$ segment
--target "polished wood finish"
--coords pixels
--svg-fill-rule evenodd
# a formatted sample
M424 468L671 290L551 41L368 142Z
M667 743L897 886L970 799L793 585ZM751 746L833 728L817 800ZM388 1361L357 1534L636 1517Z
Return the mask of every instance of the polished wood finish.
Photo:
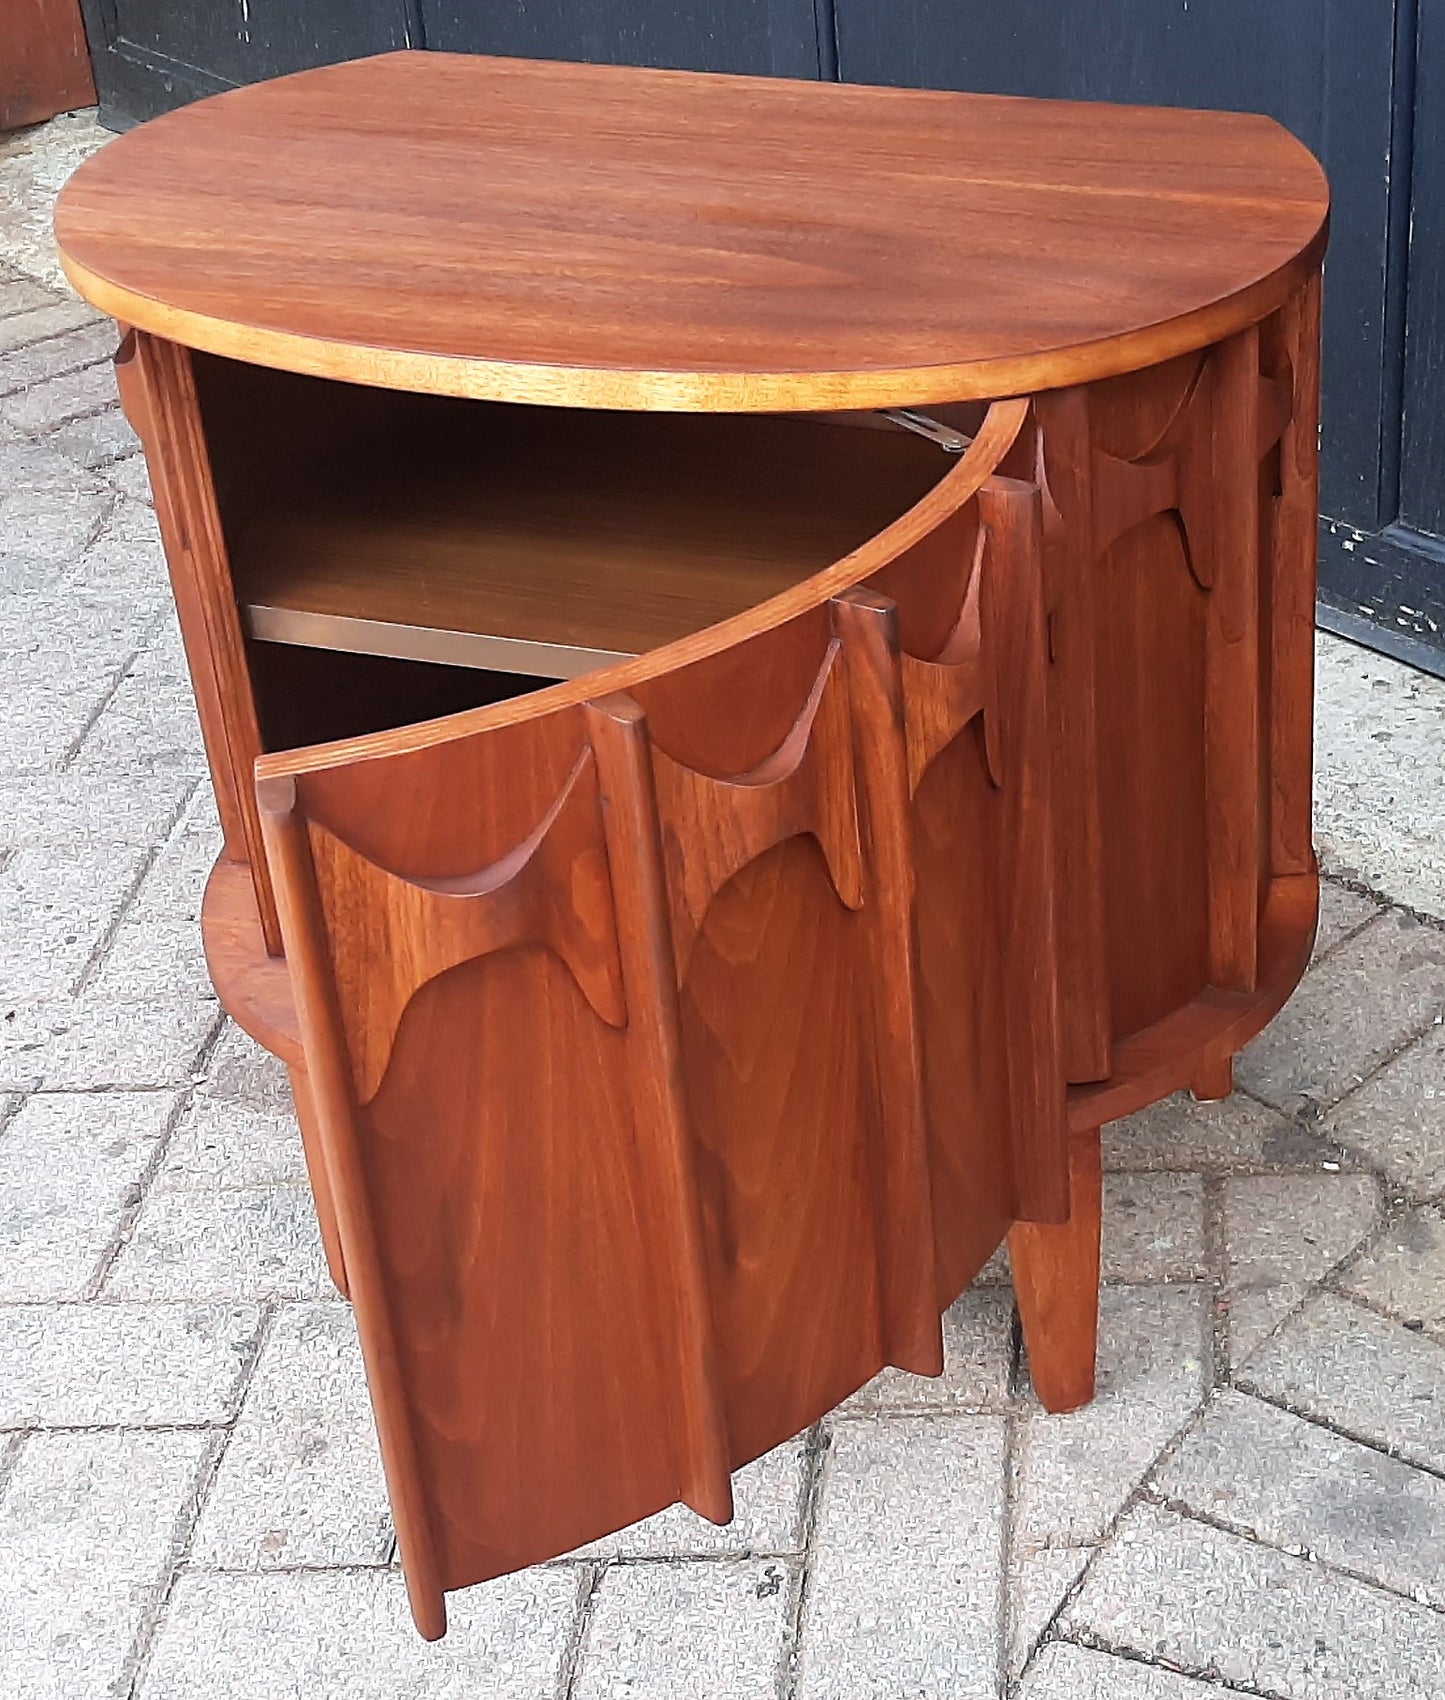
M1266 508L1268 545L1262 595L1268 614L1270 865L1275 876L1310 875L1315 867L1311 828L1313 729L1315 558L1319 487L1318 461L1321 327L1321 277L1314 275L1267 327L1262 342L1264 365L1291 400L1290 414L1279 439L1277 494Z
M334 1284L343 1297L350 1297L350 1291L334 1193L309 1078L304 1065L293 1065L289 1071L297 1119L302 1137L303 1149L329 1273Z
M1041 518L1033 489L956 470L934 529L976 507L959 551L931 551L915 525L889 528L853 561L860 586L793 610L730 650L584 703L497 724L493 710L440 722L380 755L360 744L263 757L259 786L324 1159L372 1384L389 1383L377 1420L398 1427L386 1454L420 1626L438 1627L441 1589L460 1587L579 1544L680 1498L719 1521L731 1515L728 1473L809 1423L886 1363L928 1374L942 1369L940 1315L1019 1217L1062 1220L1069 1207L1062 1068L1057 1048L1042 667ZM739 728L720 715L738 658L766 710ZM935 658L902 647L951 596L950 640Z
M903 406L1022 393L1125 371L1221 340L1278 308L1318 264L1328 200L1322 173L1308 152L1272 121L1243 115L1125 108L426 53L384 55L256 85L172 113L123 137L81 168L60 199L56 226L70 280L103 309L159 336L260 364L418 391L574 406L735 411Z
M1268 445L1261 438L1262 391L1258 327L1252 327L1220 345L1213 358L1215 393L1210 430L1211 488L1216 497L1207 525L1211 560L1207 569L1209 597L1204 650L1204 795L1208 881L1208 983L1226 990L1254 991L1257 977L1257 930L1262 878L1267 874L1261 739L1259 551L1262 517L1259 493L1261 453L1279 437L1278 424ZM1191 563L1198 572L1198 536L1185 532Z
M1282 1008L1308 966L1318 919L1318 880L1314 874L1283 877L1272 881L1261 922L1259 986L1253 994L1208 988L1121 1040L1114 1048L1114 1072L1107 1081L1072 1085L1069 1094L1069 1122L1074 1129L1123 1118L1173 1092L1189 1088L1221 1068L1223 1056L1239 1052Z
M319 1166L326 1177L326 1194L348 1262L347 1287L365 1343L372 1403L413 1613L419 1632L433 1640L445 1631L445 1617L435 1533L420 1483L415 1429L400 1364L395 1324L378 1255L375 1227L368 1206L362 1154L352 1145L324 1138ZM290 972L302 1033L311 1041L306 1054L310 1112L324 1129L347 1116L352 1098L346 1062L337 1043L327 1041L337 1028L333 988L316 966L324 949L323 919L317 901L302 823L283 809L268 811L268 848L288 915L288 931L293 948Z
M1190 1088L1192 1096L1199 1102L1223 1101L1233 1093L1233 1057L1231 1053L1220 1057L1211 1057L1202 1067Z
M1050 731L1058 883L1070 900L1059 905L1061 1018L1067 1077L1074 1082L1108 1079L1112 1066L1103 887L1103 845L1093 559L1093 471L1088 390L1076 387L1041 395L1034 403L1035 438L1027 469L1040 487L1044 503Z
M943 1369L942 1335L936 1318L941 1292L924 1069L927 1034L913 920L918 892L909 811L916 783L910 783L908 692L897 605L879 593L855 589L833 602L829 668L841 667L846 677L847 720L838 744L853 759L837 790L849 792L860 874L855 907L864 922L868 1003L863 1029L869 1037L878 1122L867 1152L874 1211L881 1357L916 1373L938 1375ZM982 707L970 702L945 742L951 742ZM1062 1125L1062 1103L1055 1106L1056 1124Z
M399 55L224 96L116 143L67 189L58 224L73 277L98 305L134 313L119 365L127 409L145 443L227 841L202 916L213 977L227 1008L289 1066L329 1265L355 1305L416 1623L440 1635L447 1591L563 1552L678 1500L726 1520L732 1471L812 1422L886 1365L937 1373L943 1312L1007 1235L1036 1391L1052 1411L1092 1395L1100 1228L1099 1126L1175 1090L1227 1094L1234 1055L1277 1011L1305 969L1318 913L1309 778L1322 179L1306 154L1261 120ZM967 441L955 455L857 409L922 404Z
M291 1067L303 1066L304 1058L287 965L283 957L269 954L262 932L250 869L244 861L235 861L223 854L214 866L203 897L202 924L208 972L225 1008L252 1038Z
M1055 796L1060 825L1061 990L1073 1126L1081 1128L1128 1114L1167 1092L1219 1081L1228 1059L1277 1011L1305 968L1316 921L1316 883L1308 829L1314 551L1302 514L1314 500L1313 455L1301 451L1318 418L1318 281L1260 325L1212 349L1113 381L1038 398L1034 455L1045 485Z
M669 902L655 770L644 715L634 699L621 695L586 705L584 712L588 740L600 775L599 809L615 907L618 960L625 988L622 1021L629 1025L629 1079L637 1135L649 1148L660 1175L650 1190L654 1203L653 1227L674 1246L669 1272L676 1286L675 1314L669 1318L675 1331L680 1390L676 1465L679 1498L716 1523L730 1522L733 1510L728 1423L709 1291L708 1244L696 1145L689 1111L676 962L668 931Z
M96 94L78 0L0 0L0 132L40 122L58 113L95 104Z
M1018 1223L1008 1237L1009 1259L1034 1389L1046 1410L1058 1413L1077 1409L1094 1397L1098 1319L1102 1206L1100 1129L1082 1127L1071 1135L1069 1158L1070 1206L1067 1221L1058 1225Z
M197 396L190 352L185 347L128 330L114 360L124 412L145 449L153 495L229 860L249 866L263 937L271 955L280 954L280 933L251 785L251 766L261 752L261 737L244 652L242 631Z

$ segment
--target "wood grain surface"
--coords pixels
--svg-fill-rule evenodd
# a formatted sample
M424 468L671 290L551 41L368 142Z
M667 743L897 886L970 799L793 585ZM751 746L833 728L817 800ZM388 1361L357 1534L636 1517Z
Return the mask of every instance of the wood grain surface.
M718 1521L732 1514L728 1473L797 1432L888 1365L926 1374L942 1369L940 1315L1017 1219L1063 1222L1071 1201L1056 1013L1048 737L1042 686L1042 519L1032 486L994 479L978 491L962 466L925 498L930 523L889 527L853 561L889 586L848 585L826 603L799 596L736 643L579 704L534 692L507 723L462 714L418 729L377 755L366 745L268 755L258 793L296 994L315 1136L345 1279L355 1304L417 1623L430 1636L444 1625L442 1593L570 1549L680 1499ZM936 654L908 654L902 636L940 624L946 640ZM739 664L758 707L728 712Z
M1093 380L1217 341L1279 307L1318 262L1328 208L1320 167L1283 129L1265 118L414 52L326 67L203 100L123 136L84 165L60 196L55 225L70 280L102 311L189 346L302 372L471 397L619 408L753 410L907 405L1022 393Z
M1035 1386L1048 1409L1090 1397L1097 1321L1098 1125L1182 1086L1225 1090L1229 1056L1277 1010L1303 970L1317 913L1313 866L1298 867L1300 722L1309 682L1297 625L1314 559L1300 515L1314 398L1311 291L1256 328L1147 370L989 413L968 453L875 538L754 608L599 674L430 723L260 758L260 792L304 1043L307 1141L333 1270L355 1300L418 1625L441 1632L445 1590L542 1559L680 1498L715 1519L729 1514L728 1474L838 1402L882 1366L937 1370L940 1313L1007 1232ZM1059 991L1096 987L1090 1022L1061 1022ZM1079 820L1084 848L1054 860Z
M1018 1223L1010 1231L1007 1248L1033 1385L1042 1405L1050 1412L1068 1412L1091 1401L1095 1392L1102 1215L1101 1130L1096 1126L1077 1129L1070 1139L1070 1202L1067 1220L1059 1224Z
M1308 797L1314 543L1304 512L1313 512L1313 456L1302 448L1317 426L1318 286L1311 282L1272 316L1205 351L1101 383L1042 396L1034 409L1035 461L1044 491L1054 745L1053 783L1059 824L1060 978L1074 1127L1115 1118L1180 1087L1227 1091L1229 1055L1277 1009L1302 972L1316 921Z
M124 411L144 447L159 527L228 857L249 866L263 935L270 954L280 955L280 934L255 804L251 769L263 746L205 424L200 408L192 353L186 347L122 327L124 333L114 361Z
M1100 1125L1176 1089L1227 1092L1232 1054L1279 1008L1305 967L1318 909L1309 827L1309 745L1322 182L1310 156L1262 120L400 54L236 92L126 137L78 174L59 215L71 270L94 301L133 318L120 377L147 451L227 840L203 916L221 997L290 1066L328 1261L355 1306L414 1615L428 1637L445 1629L445 1591L555 1556L680 1499L716 1521L731 1515L730 1472L812 1422L885 1366L937 1372L941 1313L1007 1234L1037 1392L1052 1410L1090 1397L1097 1318ZM245 609L537 644L622 660L559 684L257 643ZM973 438L952 463L923 440L793 418L679 418L660 410L853 408L923 402Z
M897 490L915 504L850 554L736 615L598 674L425 724L263 756L258 764L304 1043L305 1132L332 1269L358 1304L419 1625L440 1632L443 1590L561 1551L680 1497L711 1517L728 1515L727 1474L846 1396L882 1365L937 1369L939 1313L1007 1232L1036 1387L1050 1409L1089 1397L1097 1316L1098 1125L1180 1087L1226 1091L1230 1057L1281 1005L1306 964L1318 900L1307 844L1308 532L1317 294L1309 287L1259 326L1147 369L991 411L952 470L909 461ZM893 439L801 424L873 453ZM259 993L265 978L232 961L228 985ZM485 1397L482 1367L510 1378L506 1400ZM1096 1000L1062 1020L1059 994Z
M94 105L96 95L79 0L0 0L0 132L42 122L59 112Z

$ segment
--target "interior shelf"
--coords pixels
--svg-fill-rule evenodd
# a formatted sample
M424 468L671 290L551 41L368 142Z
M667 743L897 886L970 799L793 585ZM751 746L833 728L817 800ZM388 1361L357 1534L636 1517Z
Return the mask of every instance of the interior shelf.
M661 645L752 607L856 548L916 502L953 464L937 444L873 418L850 422L773 416L627 414L399 397L391 403L363 391L356 405L372 428L312 420L308 453L279 456L264 499L232 503L227 525L233 572L247 632L254 640L558 679L572 677Z

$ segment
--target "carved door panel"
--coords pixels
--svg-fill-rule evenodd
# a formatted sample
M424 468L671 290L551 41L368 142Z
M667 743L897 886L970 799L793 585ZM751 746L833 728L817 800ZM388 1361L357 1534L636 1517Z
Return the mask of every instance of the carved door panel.
M1055 1003L1037 489L1000 478L857 588L716 655L611 697L472 732L464 715L406 751L341 762L270 758L260 797L323 1148L414 1608L424 1634L444 1628L443 1593L568 1550L680 1499L716 1521L731 1516L730 1472L801 1429L889 1364L925 1373L942 1368L940 1315L1017 1219L1062 1220L1068 1194Z
M1046 543L1061 903L1061 973L1069 1079L1084 1083L1134 1071L1144 1050L1191 1001L1256 992L1274 881L1314 873L1309 821L1320 290L1313 281L1277 314L1227 341L1148 370L1036 399L1038 474L1046 495Z

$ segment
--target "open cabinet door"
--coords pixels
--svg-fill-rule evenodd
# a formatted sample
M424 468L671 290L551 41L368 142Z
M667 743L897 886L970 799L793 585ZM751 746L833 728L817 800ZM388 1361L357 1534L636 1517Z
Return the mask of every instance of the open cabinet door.
M1019 1218L1062 1221L1069 1207L1054 972L1037 490L1005 479L960 481L961 467L907 517L863 548L833 595L806 587L732 623L737 642L683 641L672 668L640 665L629 692L589 701L557 690L405 731L261 760L259 794L322 1148L365 1356L413 1608L424 1635L445 1629L443 1593L559 1554L680 1500L718 1522L731 1517L730 1472L807 1426L889 1364L928 1374L942 1369L940 1315Z
M78 0L0 0L0 132L40 122L64 111L95 104L96 96Z

